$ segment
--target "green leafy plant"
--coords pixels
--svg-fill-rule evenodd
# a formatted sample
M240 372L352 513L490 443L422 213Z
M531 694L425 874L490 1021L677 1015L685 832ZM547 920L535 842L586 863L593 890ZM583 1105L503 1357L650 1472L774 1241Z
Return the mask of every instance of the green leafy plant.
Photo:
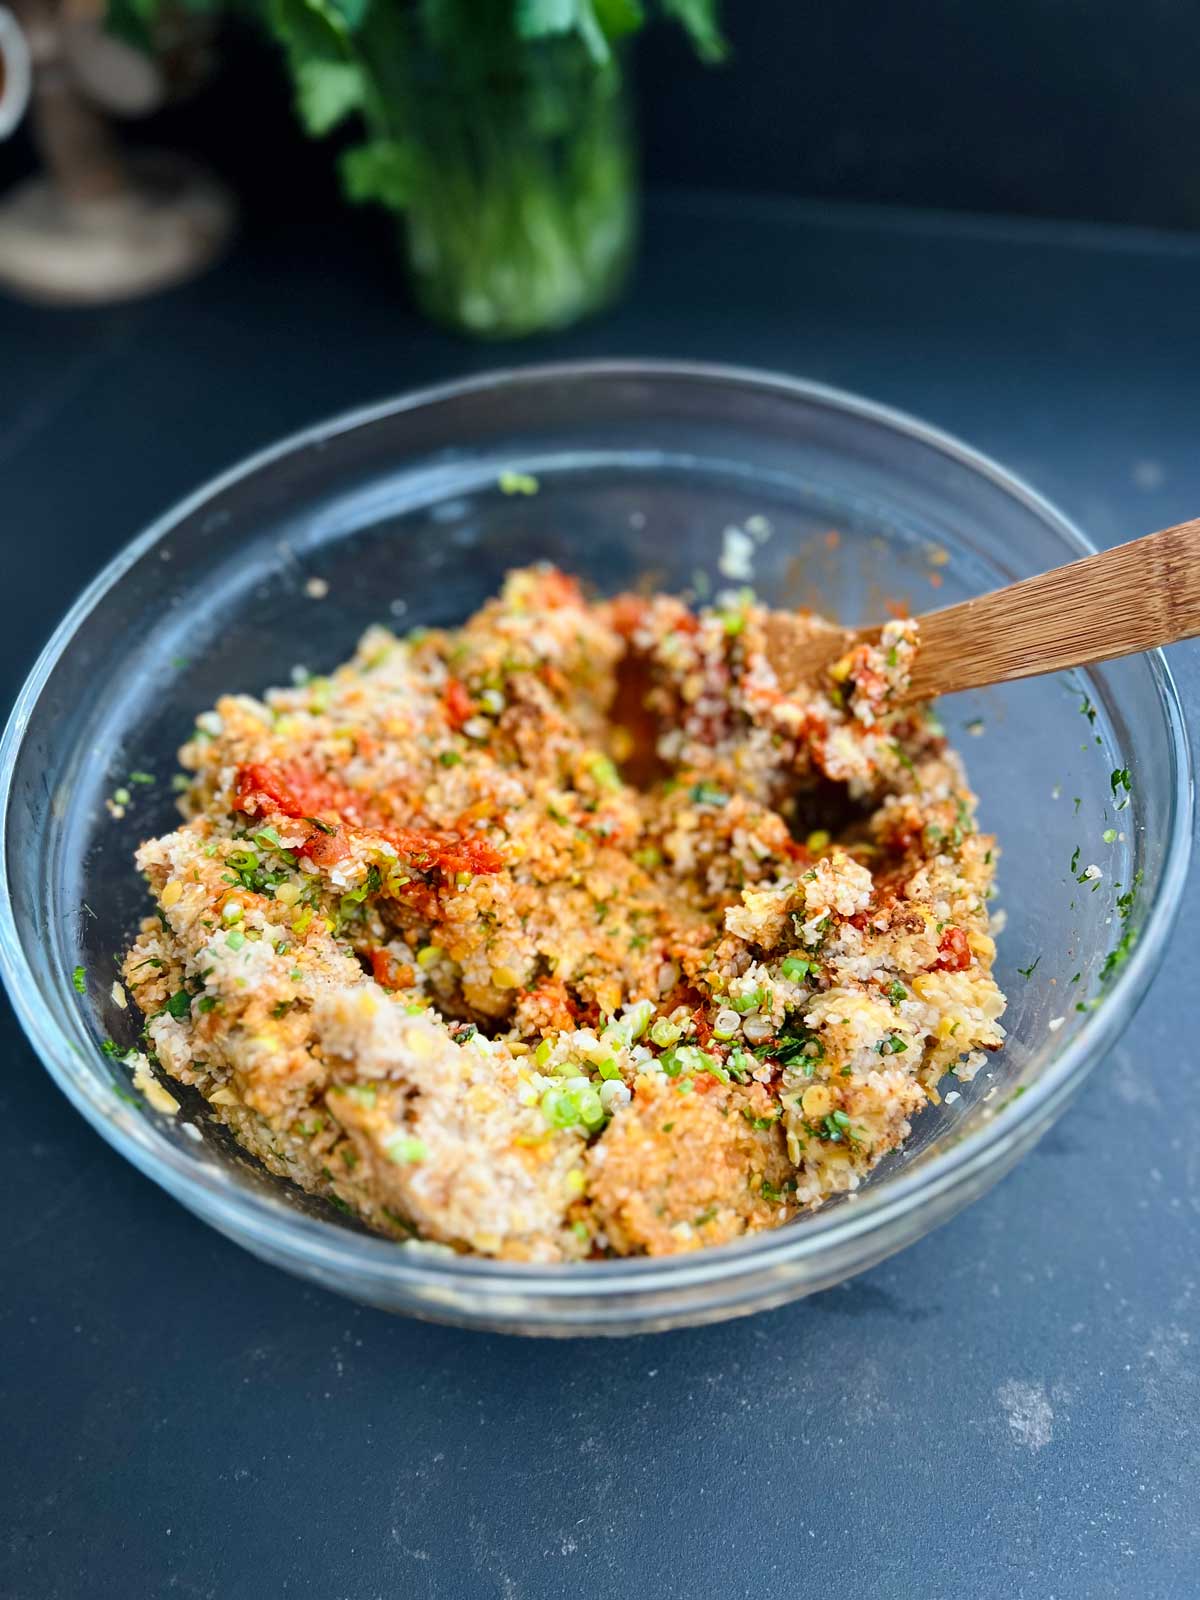
M358 129L339 157L343 187L352 202L375 202L405 217L409 257L418 294L430 313L477 334L512 334L562 324L609 297L623 277L635 233L635 161L622 93L621 57L625 43L655 17L679 23L703 61L717 62L725 52L714 0L226 0L265 26L285 51L300 121L313 137ZM110 23L127 36L151 30L163 0L110 0ZM222 0L173 0L196 10L212 11Z
M418 0L266 0L264 18L286 52L295 86L297 111L309 133L321 137L352 116L360 116L367 139L344 153L341 167L348 196L355 201L375 200L398 210L409 200L420 161L424 116L415 99L436 60L441 81L431 87L445 95L527 90L533 127L552 134L568 110L560 85L565 74L577 91L582 76L593 75L611 92L621 43L644 26L649 14L641 0ZM716 19L716 0L660 0L658 11L683 25L703 60L719 61L725 48Z

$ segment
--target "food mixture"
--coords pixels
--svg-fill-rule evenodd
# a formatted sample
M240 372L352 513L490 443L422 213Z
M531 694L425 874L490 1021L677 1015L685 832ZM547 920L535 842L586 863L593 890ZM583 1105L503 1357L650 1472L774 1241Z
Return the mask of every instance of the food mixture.
M890 622L877 647L859 647L818 684L784 695L763 653L763 610L745 593L698 614L671 596L587 601L571 577L541 567L510 574L501 594L456 631L368 632L347 665L295 687L221 699L183 750L185 824L137 852L158 906L124 961L124 980L145 1015L147 1046L164 1074L199 1091L215 1114L265 1166L389 1234L509 1259L539 1261L688 1251L774 1226L859 1183L884 1154L900 1145L946 1072L968 1080L1003 1039L987 907L995 857L959 762L927 708L896 705L916 648L916 623Z

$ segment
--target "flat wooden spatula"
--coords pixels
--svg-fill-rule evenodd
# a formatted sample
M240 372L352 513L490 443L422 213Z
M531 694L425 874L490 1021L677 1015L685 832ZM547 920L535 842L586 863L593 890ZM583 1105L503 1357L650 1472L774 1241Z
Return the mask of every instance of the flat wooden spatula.
M1066 669L1149 649L1200 634L1200 522L1200 518L1150 535L920 618L919 644L909 687L902 699L914 700ZM777 611L767 621L767 655L785 691L814 678L861 642L876 643L882 628L845 629Z

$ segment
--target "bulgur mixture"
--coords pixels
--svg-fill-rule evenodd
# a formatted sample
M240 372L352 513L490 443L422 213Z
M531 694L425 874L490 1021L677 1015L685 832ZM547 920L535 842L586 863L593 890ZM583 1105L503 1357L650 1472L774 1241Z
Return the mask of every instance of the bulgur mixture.
M745 593L699 613L667 596L587 602L569 576L540 567L511 573L499 595L456 631L368 632L350 663L299 686L221 699L182 751L185 824L137 852L158 906L124 961L124 980L145 1015L147 1047L166 1076L196 1088L237 1139L269 1168L391 1235L534 1262L696 1250L779 1224L859 1181L901 1142L947 1072L967 1080L1003 1039L987 907L995 845L974 827L975 796L928 709L894 704L917 645L914 622L890 622L878 647L860 647L820 683L784 696L763 654L763 610Z

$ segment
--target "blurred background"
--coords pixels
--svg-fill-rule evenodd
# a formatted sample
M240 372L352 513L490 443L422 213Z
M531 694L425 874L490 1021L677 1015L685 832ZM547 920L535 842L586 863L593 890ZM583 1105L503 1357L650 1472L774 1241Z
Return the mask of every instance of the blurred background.
M1188 0L1010 0L936 0L911 8L874 0L853 7L732 0L718 20L729 48L718 65L712 5L678 0L626 49L631 0L533 0L524 10L544 32L521 44L520 71L532 62L565 86L575 123L586 98L571 75L612 76L622 56L641 147L630 162L651 190L685 188L1186 229L1200 227L1200 31ZM363 140L353 104L340 121L346 81L319 73L331 52L308 34L322 12L348 24L350 42L370 55L377 18L413 12L400 0L321 3L194 0L183 10L155 0L111 0L68 0L63 6L22 0L16 16L31 38L66 19L89 30L67 55L87 81L82 99L111 113L124 147L175 151L200 161L236 200L244 237L295 227L298 234L332 224L385 257L396 250L396 229L385 207L350 205L338 177L339 157ZM399 47L375 38L376 67L367 75L384 100L434 105L480 138L480 108L498 101L482 77L507 71L488 37L489 15L502 11L511 26L513 4L445 0L420 10L449 17L444 48L426 46L421 75L401 83L378 58ZM31 113L0 148L0 196L38 167ZM156 83L148 84L113 52L113 36L157 51ZM611 34L614 62L598 69L582 17L599 16ZM415 135L445 163L448 131L425 116ZM528 309L531 327L568 322L576 312L557 303ZM327 137L305 137L293 105L308 95L310 128L334 124ZM466 35L478 36L478 61L463 81ZM424 301L441 320L464 321L435 294ZM526 332L505 313L487 333ZM595 188L627 180L593 174ZM527 129L545 109L521 112Z
M918 7L868 0L854 6L757 0L729 0L722 18L731 53L719 73L705 68L675 31L651 29L638 44L637 97L648 183L762 190L793 195L1184 227L1200 226L1200 29L1188 0L927 0ZM282 54L244 18L223 23L214 73L187 102L125 126L130 141L199 152L244 196L251 221L338 205L334 150L299 136ZM0 151L0 184L7 184L34 163L27 127Z

